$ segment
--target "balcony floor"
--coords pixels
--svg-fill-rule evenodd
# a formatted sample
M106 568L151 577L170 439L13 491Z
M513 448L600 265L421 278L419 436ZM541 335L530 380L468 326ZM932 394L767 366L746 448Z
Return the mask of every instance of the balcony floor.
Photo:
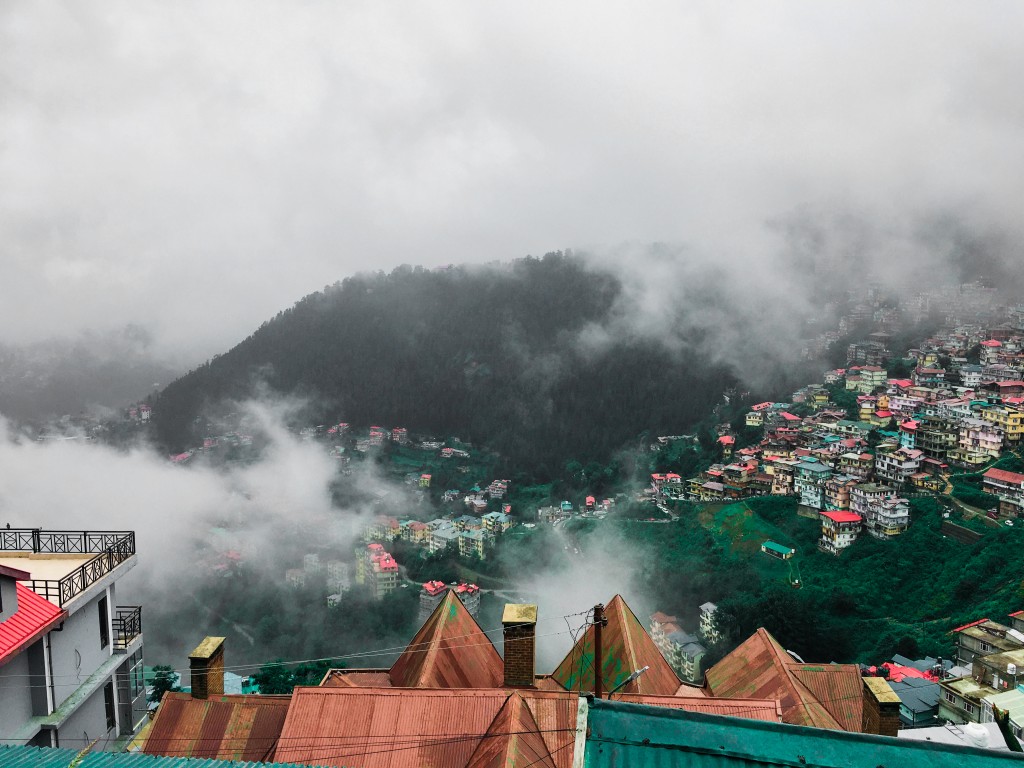
M16 553L3 553L0 557L0 565L6 566L28 572L33 580L59 580L94 558L96 554L35 554L26 552L22 554Z

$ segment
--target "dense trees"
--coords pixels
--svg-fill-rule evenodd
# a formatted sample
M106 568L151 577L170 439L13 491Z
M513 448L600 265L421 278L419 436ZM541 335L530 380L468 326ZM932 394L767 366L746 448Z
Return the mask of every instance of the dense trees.
M525 258L506 268L456 268L440 271L408 268L353 277L304 299L266 324L239 345L168 386L155 403L154 418L159 439L169 450L194 445L201 436L204 409L223 399L248 397L257 381L277 392L307 394L315 404L306 416L321 423L344 420L362 428L371 424L402 425L415 433L458 436L493 447L509 460L509 466L541 480L557 477L566 460L575 459L589 472L592 461L606 463L611 453L646 429L678 434L710 411L733 381L726 371L693 350L671 356L657 343L623 332L590 344L585 329L609 327L621 288L617 280L558 253L539 258ZM614 480L601 468L594 480Z

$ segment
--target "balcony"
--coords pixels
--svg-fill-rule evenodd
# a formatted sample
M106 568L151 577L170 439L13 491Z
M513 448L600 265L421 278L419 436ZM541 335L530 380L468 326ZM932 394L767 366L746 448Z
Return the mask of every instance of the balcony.
M125 653L134 640L142 634L141 606L118 606L112 620L114 644L113 649L115 653Z
M62 607L111 572L119 565L135 556L135 534L131 531L44 531L40 529L0 529L0 562L31 572L36 575L46 574L47 578L37 578L26 581L25 585L41 596ZM12 553L12 558L4 557L5 553ZM40 559L32 555L49 556Z

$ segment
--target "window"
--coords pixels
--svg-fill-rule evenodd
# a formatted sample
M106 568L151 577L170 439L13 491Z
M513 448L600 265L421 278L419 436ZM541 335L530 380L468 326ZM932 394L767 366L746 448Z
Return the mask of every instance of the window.
M957 698L952 692L948 691L944 691L943 694L945 699L949 702L954 704L957 702Z
M977 707L969 702L964 702L963 708L968 714L973 715L977 712Z
M992 646L986 642L980 640L980 648L982 652L989 652L992 650Z
M107 729L110 730L116 727L116 721L114 695L114 688L112 680L104 686L104 699L106 715Z
M99 600L98 607L100 631L101 648L106 648L109 643L109 619L107 601L105 596Z

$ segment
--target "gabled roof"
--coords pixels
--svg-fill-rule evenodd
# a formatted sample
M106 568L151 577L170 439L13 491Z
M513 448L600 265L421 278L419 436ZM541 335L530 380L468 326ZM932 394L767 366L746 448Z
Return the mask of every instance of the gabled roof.
M272 757L289 708L291 696L237 695L215 696L208 699L195 699L187 692L167 692L163 698L142 751L150 755L211 758L231 760L269 761Z
M4 663L21 652L66 618L67 612L21 584L15 583L17 610L5 620L0 623L0 664ZM20 573L27 579L29 574L13 569L5 569L13 573Z
M855 665L814 665L800 664L787 653L764 628L759 628L757 632L706 673L707 686L714 697L776 699L781 703L784 723L823 728L861 730L860 714L863 698L859 670Z
M452 689L296 688L274 757L278 761L350 768L407 768L430 766L441 768L462 768L469 765L486 738L507 741L514 731L532 730L521 726L531 719L556 768L571 768L579 697L572 693L523 690L514 693L503 689L470 690ZM528 705L529 719L518 703L501 714L512 694ZM539 750L538 740L531 735L519 748ZM536 768L549 763L537 762Z
M991 468L984 473L983 477L992 479L992 480L1014 484L1024 484L1024 474L1020 474L995 468Z
M604 608L608 623L602 630L602 683L605 691L611 691L631 674L645 666L650 668L636 680L623 688L621 692L671 696L679 687L680 681L640 622L621 596L617 595ZM550 676L567 690L587 692L594 690L594 627L590 626Z
M444 599L439 603L402 654L390 669L392 686L412 688L491 688L501 686L503 681L503 662L490 640L453 591L449 590Z
M491 723L467 764L467 768L527 768L535 765L539 768L555 768L555 764L534 717L525 700L520 694L513 692L508 697Z

